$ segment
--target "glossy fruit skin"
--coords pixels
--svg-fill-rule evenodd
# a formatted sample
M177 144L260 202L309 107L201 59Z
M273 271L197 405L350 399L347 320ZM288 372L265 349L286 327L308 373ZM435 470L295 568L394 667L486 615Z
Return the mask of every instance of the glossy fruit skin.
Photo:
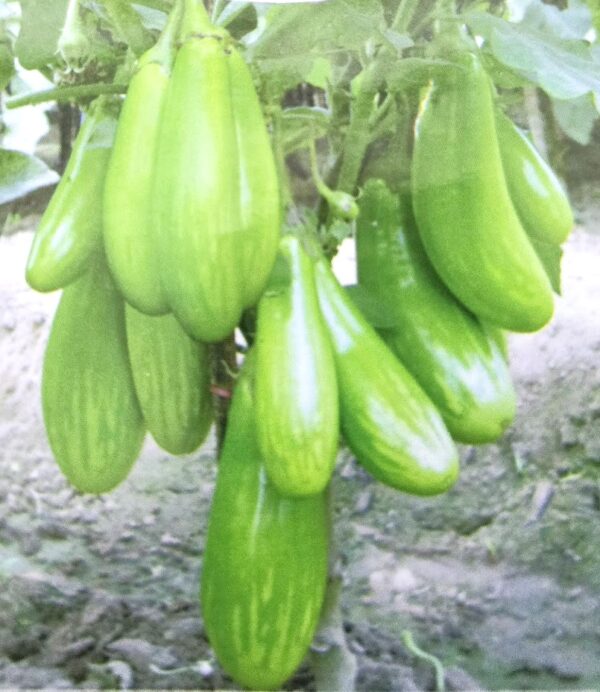
M371 327L337 282L325 260L320 258L315 265L315 278L321 310L327 326L334 352L340 397L341 425L346 441L360 463L378 480L399 490L418 495L434 495L447 491L454 483L458 475L458 453L438 411L418 384Z
M160 259L152 232L151 208L154 161L160 117L169 79L165 67L157 62L145 62L131 80L119 119L113 151L109 162L104 190L104 245L111 272L125 299L137 309L149 315L165 314L169 308L159 279Z
M544 159L524 132L513 123L504 113L496 109L496 127L504 171L511 198L523 226L530 236L540 241L560 244L566 240L574 225L573 213L565 191L553 170Z
M239 320L243 306L241 276L244 268L238 263L243 233L240 217L240 185L237 165L238 157L226 55L221 40L215 37L187 39L178 51L166 96L160 125L154 176L155 231L161 264L160 278L168 302L174 314L191 336L203 342L219 341L229 335Z
M259 99L254 87L251 74L243 58L236 49L231 49L227 57L239 159L241 205L240 209L243 234L240 238L240 269L243 273L244 284L242 298L244 308L256 305L265 287L274 262L280 237L281 209L277 170Z
M286 236L280 242L280 254L290 273L289 281L268 288L259 302L256 337L256 374L255 383L256 423L258 442L269 478L280 492L287 495L309 495L323 491L329 480L335 463L339 437L339 415L337 383L335 365L327 331L322 319L314 283L312 261L303 249L300 240L293 236Z
M280 205L275 165L260 107L248 68L226 36L191 31L178 51L166 96L159 129L154 186L155 235L161 259L161 282L170 308L191 336L205 342L219 341L230 334L239 321L243 309L256 303L266 283L276 255L280 223Z
M479 317L506 329L519 332L537 331L551 319L553 311L552 289L544 270L522 227L508 193L496 136L492 97L486 73L473 53L463 53L455 56L456 65L441 77L433 80L422 104L416 125L412 174L413 205L418 226L429 259L448 288L466 307Z
M128 350L137 395L147 427L159 446L172 454L185 454L194 451L206 438L212 422L212 402L210 392L210 367L208 346L191 339L172 315L148 316L126 305L126 319Z
M410 196L400 197L391 192L383 181L371 179L365 186L360 201L360 213L356 227L356 245L359 283L376 296L393 312L397 327L379 331L387 344L418 382L440 412L453 438L461 442L475 444L491 442L499 437L514 417L516 408L515 394L503 353L495 341L487 335L481 325L450 293L438 278L428 260L419 238L412 214Z
M126 478L139 453L145 433L143 417L137 400L128 357L125 328L124 303L113 283L103 259L96 258L82 277L64 290L53 323L44 359L42 383L42 406L47 435L57 463L71 484L81 492L99 494L111 490Z
M52 291L66 286L79 277L88 267L92 255L102 244L102 203L104 182L116 126L114 103L103 96L95 101L86 117L74 142L72 152L64 173L41 219L35 234L26 267L26 279L31 287L42 292Z
M284 681L290 677L305 656L317 626L325 591L327 571L328 529L325 493L295 499L282 496L269 481L256 440L255 416L247 361L235 390L223 449L219 462L216 488L210 512L201 583L201 605L207 634L222 666L239 684L252 689L279 689Z

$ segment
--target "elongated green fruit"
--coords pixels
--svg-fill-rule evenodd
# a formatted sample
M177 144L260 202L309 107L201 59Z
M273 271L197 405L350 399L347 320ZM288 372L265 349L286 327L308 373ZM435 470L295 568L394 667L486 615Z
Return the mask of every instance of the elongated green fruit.
M123 301L111 279L103 259L96 258L83 276L65 289L55 316L44 359L42 385L42 405L47 435L57 463L71 484L82 492L99 494L109 491L125 479L139 453L145 432L143 419L136 396L127 350Z
M559 244L565 241L574 226L573 214L565 191L553 170L543 158L529 139L505 114L496 108L496 126L501 156L510 196L524 228L531 237L541 241Z
M227 55L239 157L242 235L239 240L241 255L239 269L243 274L243 303L246 308L255 305L264 289L275 259L280 234L281 216L280 194L276 166L258 97L255 90L250 72L243 58L235 48Z
M79 277L88 267L92 255L102 244L102 192L116 126L115 108L112 101L105 97L99 97L91 107L75 140L70 158L64 173L37 227L26 267L26 279L30 286L36 290L45 292L64 287Z
M201 602L205 626L210 641L222 666L240 685L255 689L278 689L300 664L307 651L317 626L325 590L327 570L328 530L325 494L301 498L282 497L268 479L255 436L255 416L249 378L247 373L241 376L235 391L223 450L219 463L216 490L211 507L202 573Z
M412 216L410 197L399 198L380 180L369 180L363 190L356 230L357 261L359 282L388 307L396 322L396 327L380 331L384 340L419 383L437 407L454 439L469 443L487 443L498 438L515 416L515 395L503 352L472 315L464 309L439 280L427 258L417 233Z
M107 172L104 193L104 244L111 272L125 299L138 310L150 315L164 314L169 311L159 278L160 259L152 231L152 182L159 124L173 59L173 37L178 16L174 9L159 42L141 57L138 69L131 80L119 119L114 146Z
M206 437L212 422L212 403L209 389L210 381L210 368L208 346L191 339L172 315L148 316L126 305L127 339L131 366L137 394L147 427L158 444L172 454L190 453L198 447Z
M551 319L553 311L552 289L544 270L522 227L508 193L497 141L492 98L486 74L475 55L467 53L456 56L456 66L441 77L434 79L422 104L416 127L412 173L414 211L425 249L437 272L455 296L479 317L506 329L521 332L536 331Z
M230 334L239 320L243 307L243 230L240 213L239 161L227 60L223 38L195 32L194 4L184 17L184 31L190 34L178 51L166 95L159 130L153 190L156 238L161 260L161 282L172 311L191 336L203 342L219 341Z
M339 388L342 432L359 462L377 479L399 490L419 495L432 495L444 492L452 486L458 475L458 455L440 415L435 407L417 383L366 321L341 288L324 259L318 259L315 265L316 284L321 310L327 325L334 352Z
M281 261L289 267L290 278L283 285L269 286L259 302L256 338L256 420L258 440L269 478L281 493L289 495L307 495L321 492L329 481L335 462L339 436L338 394L334 360L326 329L320 311L314 283L312 261L304 251L298 238L286 235L280 243Z

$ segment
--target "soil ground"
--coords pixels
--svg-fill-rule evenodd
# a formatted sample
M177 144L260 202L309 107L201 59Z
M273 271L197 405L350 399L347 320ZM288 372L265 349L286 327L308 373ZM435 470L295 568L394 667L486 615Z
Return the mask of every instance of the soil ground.
M443 661L449 689L599 689L600 681L600 201L592 189L575 194L579 225L565 247L562 293L552 325L537 334L510 337L510 356L519 399L518 419L496 445L462 448L463 469L458 485L443 498L417 499L385 488L356 466L349 453L341 453L334 482L336 535L343 575L342 615L348 646L358 660L358 690L433 690L433 669L404 648L400 633L409 629L418 645ZM148 440L130 478L114 492L98 499L73 493L55 465L46 442L39 403L39 378L44 347L58 295L37 295L24 283L23 270L36 217L30 216L0 238L0 616L0 688L137 688L194 689L235 688L215 661L205 636L197 596L207 514L215 481L214 438L193 455L174 459ZM287 687L308 690L315 686L307 666Z

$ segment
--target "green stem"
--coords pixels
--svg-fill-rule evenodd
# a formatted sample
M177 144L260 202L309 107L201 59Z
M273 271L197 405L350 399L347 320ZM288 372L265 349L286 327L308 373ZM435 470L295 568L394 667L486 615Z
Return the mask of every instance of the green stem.
M430 663L434 667L436 683L436 692L445 692L445 677L444 668L440 660L433 655L423 650L415 643L411 632L405 629L402 633L402 640L407 649L415 656Z
M151 47L154 41L151 33L145 29L139 15L133 8L127 0L101 0L104 7L121 38L131 49L136 56L140 56Z
M350 124L345 139L343 151L343 156L336 187L340 190L353 194L355 190L366 151L371 140L371 131L369 124L375 108L374 100L377 89L374 82L376 75L376 62L371 64L365 73L362 84L352 102Z
M272 141L279 182L280 182L280 199L281 207L284 211L284 218L285 213L292 202L289 179L286 165L284 148L281 135L282 131L282 110L280 105L273 105L271 111L272 132L273 130Z
M237 370L236 346L233 332L227 339L211 346L212 364L212 380L214 384L213 405L215 417L217 444L217 457L220 455L226 432L228 416L233 388L235 379L234 374Z
M14 97L12 97L6 100L6 108L13 109L29 105L33 105L51 101L62 102L77 101L89 99L104 94L122 94L127 92L127 84L94 83L64 87L58 87Z

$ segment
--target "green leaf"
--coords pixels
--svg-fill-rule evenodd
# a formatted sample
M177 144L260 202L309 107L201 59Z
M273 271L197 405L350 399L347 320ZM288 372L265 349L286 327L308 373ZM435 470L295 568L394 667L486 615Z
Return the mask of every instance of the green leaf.
M278 58L288 58L293 55L304 55L315 50L358 49L384 25L383 11L380 3L373 0L329 0L319 5L294 5L287 7L271 7L260 16L257 29L246 37L245 41L254 59Z
M537 240L529 237L530 242L536 251L549 279L553 289L557 294L561 295L561 260L563 253L562 249L560 245Z
M368 39L374 37L378 42L382 41L380 30L385 29L383 11L380 2L373 0L329 0L319 4L296 4L281 6L257 7L258 27L244 37L249 59L253 62L258 62L260 71L268 74L269 82L281 92L307 79L315 70L315 61L321 58L335 55L342 51L360 50Z
M377 329L391 329L397 326L398 320L394 318L394 310L389 306L387 306L384 298L369 291L363 285L357 284L343 287L347 293L369 323Z
M498 61L525 79L537 85L552 97L561 100L573 99L589 93L600 95L600 64L588 42L572 38L583 31L583 23L580 10L570 16L565 16L571 10L559 11L553 7L536 2L530 5L522 21L518 23L512 23L486 13L474 13L467 15L466 20L473 31L485 38L491 51Z
M162 31L166 23L167 15L162 11L139 4L135 3L131 5L139 15L143 26L150 31Z
M45 163L33 156L16 151L0 149L0 205L20 198L37 189L56 183L59 179L58 174L47 167Z
M568 100L552 100L553 113L557 122L564 133L573 140L582 145L587 145L590 143L594 125L599 116L598 110L594 104L593 99L586 95L576 99Z
M327 110L315 107L297 107L287 109L283 112L281 126L282 124L282 142L285 153L288 154L299 149L305 148L310 141L324 136L327 132L329 126L330 114Z
M66 15L68 0L21 0L22 16L20 33L15 45L15 52L21 64L27 69L35 69L54 62L58 42Z

